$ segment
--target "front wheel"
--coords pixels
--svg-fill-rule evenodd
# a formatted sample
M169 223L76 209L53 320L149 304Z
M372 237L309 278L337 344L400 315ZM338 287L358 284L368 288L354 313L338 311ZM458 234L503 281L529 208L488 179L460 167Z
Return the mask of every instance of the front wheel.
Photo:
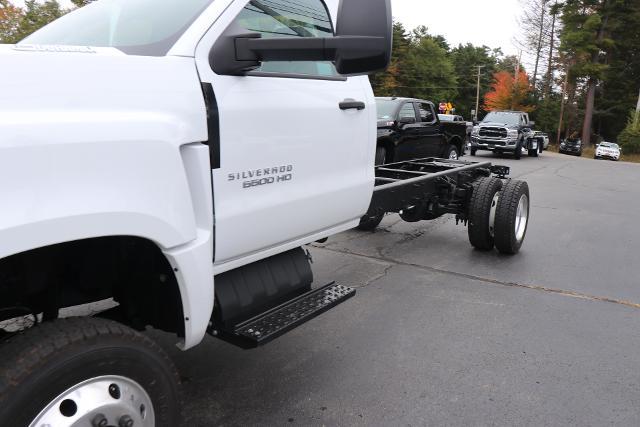
M167 355L150 339L118 323L98 318L72 318L47 322L5 340L0 347L0 426L131 426L180 425L179 382L175 368Z
M378 147L376 148L375 161L375 166L377 166L385 164L386 158L386 149L383 147Z
M451 160L458 160L459 158L459 153L457 147L453 145L450 145L446 151L445 154L444 158Z
M357 229L364 231L374 231L380 224L384 217L384 213L376 215L370 216L371 215L366 215L362 217L358 226L357 225Z
M495 220L494 225L495 235L495 245L499 252L506 254L516 254L520 249L524 240L529 223L530 199L528 184L524 181L514 180L509 180L503 186L495 211Z
M522 140L521 140L517 142L516 145L514 153L514 159L516 160L520 160L522 155Z

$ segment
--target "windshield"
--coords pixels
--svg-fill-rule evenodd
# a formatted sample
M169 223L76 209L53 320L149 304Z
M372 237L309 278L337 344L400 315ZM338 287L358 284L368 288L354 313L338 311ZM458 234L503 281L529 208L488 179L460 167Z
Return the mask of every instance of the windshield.
M99 0L66 15L37 31L20 42L26 44L107 47L115 47L129 54L149 56L164 56L188 27L213 0Z
M482 122L485 123L499 123L507 125L520 125L520 119L521 115L519 113L503 112L490 112L485 117Z
M378 120L394 120L395 113L397 106L397 102L389 100L381 100L376 100L377 112L377 116Z
M604 142L600 144L600 147L609 148L618 148L618 145L614 143L613 143Z

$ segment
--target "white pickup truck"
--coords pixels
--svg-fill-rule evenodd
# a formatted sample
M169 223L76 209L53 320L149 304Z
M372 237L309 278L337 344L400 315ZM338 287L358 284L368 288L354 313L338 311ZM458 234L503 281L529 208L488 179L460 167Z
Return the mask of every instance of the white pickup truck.
M176 426L180 418L179 380L170 359L152 340L138 332L148 326L175 333L184 351L196 345L208 334L247 348L261 345L352 296L356 291L336 283L314 288L307 255L301 246L355 227L374 228L386 212L398 212L407 221L427 220L450 213L469 226L469 240L477 249L516 253L525 236L529 212L529 192L525 182L504 179L509 168L454 160L424 159L374 167L377 125L374 96L366 74L386 68L391 54L391 9L389 0L345 0L329 7L321 0L100 0L60 18L16 45L0 45L0 295L0 426ZM113 307L90 318L60 318L60 309L101 301L113 301Z

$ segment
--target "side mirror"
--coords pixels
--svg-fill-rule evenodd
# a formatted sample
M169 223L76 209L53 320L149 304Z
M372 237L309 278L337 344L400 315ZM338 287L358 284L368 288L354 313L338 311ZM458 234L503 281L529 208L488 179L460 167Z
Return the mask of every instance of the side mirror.
M215 43L209 54L209 62L214 72L223 75L243 75L252 70L258 68L263 61L333 61L338 72L343 75L363 75L386 69L390 62L392 47L392 16L390 0L341 0L338 13L336 33L334 37L316 38L308 37L290 37L262 38L261 34L245 30L234 24L228 27Z
M341 0L338 12L337 21L336 38L327 40L335 42L336 50L334 61L338 72L345 75L368 74L386 69L391 61L393 33L391 0Z
M414 124L416 123L416 119L413 117L401 117L398 121L399 124Z

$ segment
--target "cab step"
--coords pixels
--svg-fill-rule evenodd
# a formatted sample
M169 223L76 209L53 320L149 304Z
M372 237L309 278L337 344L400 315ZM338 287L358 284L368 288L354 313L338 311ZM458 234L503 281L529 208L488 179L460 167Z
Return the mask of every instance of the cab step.
M355 295L355 289L332 282L320 288L312 290L265 312L234 326L229 330L215 331L213 335L244 348L254 348L265 344L345 301Z

